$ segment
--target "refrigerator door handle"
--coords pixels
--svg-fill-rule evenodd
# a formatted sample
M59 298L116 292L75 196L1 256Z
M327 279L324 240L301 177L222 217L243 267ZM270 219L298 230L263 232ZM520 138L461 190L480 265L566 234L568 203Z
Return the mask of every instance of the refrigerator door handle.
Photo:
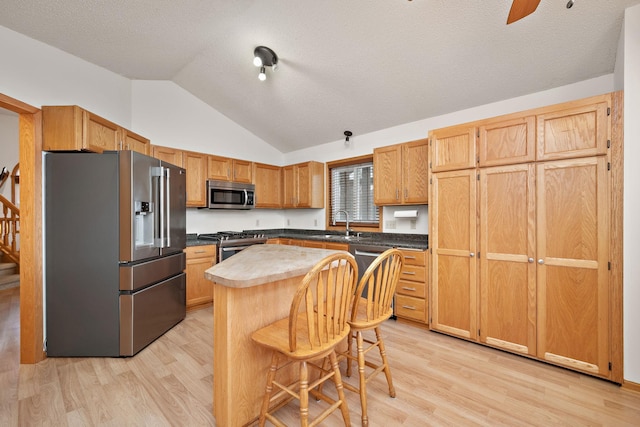
M159 215L160 219L159 230L159 247L164 249L165 245L165 227L166 222L165 217L165 211L166 207L165 198L165 183L164 174L165 168L161 166L160 168L159 187Z
M171 234L169 229L171 222L170 214L171 210L171 192L170 169L165 167L166 191L166 199L164 207L166 210L165 222L164 224L166 231L166 243L165 247L171 247Z

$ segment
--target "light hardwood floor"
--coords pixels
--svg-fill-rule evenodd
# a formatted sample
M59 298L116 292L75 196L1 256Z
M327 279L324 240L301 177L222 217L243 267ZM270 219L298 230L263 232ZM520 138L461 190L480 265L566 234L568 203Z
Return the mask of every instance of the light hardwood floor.
M397 396L394 400L388 396L384 375L379 375L369 384L368 405L371 426L532 426L640 426L640 394L601 380L393 321L388 321L383 327ZM0 290L0 426L214 426L215 422L212 414L212 308L189 312L186 319L133 358L49 358L36 365L19 365L19 289ZM360 425L359 399L355 393L347 392L353 426ZM284 408L284 416L293 426L296 422L295 408ZM343 425L337 411L322 425L331 426ZM258 378L255 387L262 387L265 379ZM312 400L310 406L313 411L321 405Z

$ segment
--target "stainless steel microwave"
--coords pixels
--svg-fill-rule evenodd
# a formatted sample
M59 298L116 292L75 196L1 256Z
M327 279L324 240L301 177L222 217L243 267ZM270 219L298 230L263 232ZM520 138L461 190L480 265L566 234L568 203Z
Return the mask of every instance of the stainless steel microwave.
M240 210L253 209L255 206L255 185L251 184L212 180L207 180L207 207L210 209L233 209Z

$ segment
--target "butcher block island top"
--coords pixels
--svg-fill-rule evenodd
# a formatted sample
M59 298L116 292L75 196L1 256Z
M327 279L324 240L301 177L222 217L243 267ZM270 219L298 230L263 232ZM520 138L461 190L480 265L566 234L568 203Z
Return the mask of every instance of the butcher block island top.
M228 287L239 288L258 286L263 284L305 275L314 265L328 255L341 251L272 244L261 244L252 246L225 260L208 269L205 273L205 277L214 282Z
M258 329L288 316L292 300L298 286L308 271L326 256L341 251L272 244L262 244L252 246L208 269L204 276L213 282L214 290L213 317L213 346L214 350L213 371L213 412L217 426L242 426L250 423L258 417L270 362L270 352L260 347L251 340L251 334ZM288 375L296 375L293 371Z

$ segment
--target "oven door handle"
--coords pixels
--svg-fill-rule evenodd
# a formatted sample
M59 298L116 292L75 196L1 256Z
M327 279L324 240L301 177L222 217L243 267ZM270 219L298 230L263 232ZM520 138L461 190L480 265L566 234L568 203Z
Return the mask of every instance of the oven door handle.
M243 246L225 247L221 247L221 250L224 252L240 250L246 249L252 245L245 245L247 246Z

